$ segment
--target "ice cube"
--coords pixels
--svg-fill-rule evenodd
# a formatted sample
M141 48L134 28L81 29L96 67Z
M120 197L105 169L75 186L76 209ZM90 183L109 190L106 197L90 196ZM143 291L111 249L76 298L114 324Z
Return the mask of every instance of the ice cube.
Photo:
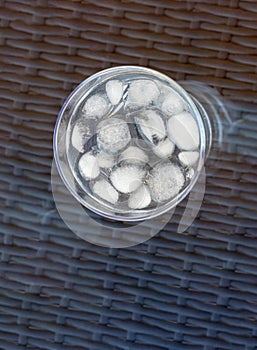
M149 206L151 202L151 197L150 192L148 186L144 185L143 185L140 187L135 191L131 193L129 198L128 201L128 206L132 209L141 209L145 208Z
M157 101L158 97L159 97L160 93L159 89L156 83L150 80L145 79L142 79L138 80L132 81L129 87L128 92L128 105L130 108L145 107Z
M189 112L184 112L173 116L169 119L167 123L167 127L168 135L171 141L175 143L179 149L189 151L193 151L199 147L199 132L197 124L194 118Z
M118 193L114 188L107 180L103 179L96 181L92 187L93 192L101 198L112 204L116 204L119 198L119 194Z
M163 162L155 165L149 174L148 183L152 199L156 202L159 203L166 201L176 196L182 188L184 184L185 180L184 176L180 168L176 165L169 162Z
M76 121L76 122L73 128L71 136L71 142L74 148L76 148L78 151L83 153L85 144L89 140L92 135L94 131L94 124L92 120L90 119L81 118Z
M166 158L170 156L171 156L174 151L175 147L174 143L172 142L167 138L164 140L159 142L157 145L152 148L153 152L160 158Z
M168 117L178 114L182 113L185 107L185 104L181 97L174 92L170 92L164 99L161 106L161 109L164 115L165 115Z
M113 170L110 175L110 179L113 185L119 192L124 193L129 193L134 191L140 187L146 174L146 170L143 167L136 164L125 164L127 165L118 166L114 169Z
M194 165L198 159L199 155L200 154L196 151L182 151L184 152L180 152L178 156L179 160L183 166L185 166L190 167Z
M97 158L90 152L86 152L88 153L83 154L80 159L78 163L78 168L81 175L81 176L87 180L89 180L94 179L98 177L100 173L99 164L98 166Z
M138 162L147 163L149 159L148 155L141 149L138 147L134 146L130 146L122 152L120 156L119 161Z
M86 101L82 109L82 113L84 117L89 117L98 119L101 118L107 114L109 108L107 100L100 94L96 94L91 96L86 100Z
M101 168L110 168L114 165L115 161L115 157L112 155L106 153L102 151L100 151L97 155L97 157L98 163Z
M147 141L152 144L150 145L155 145L157 144L166 137L166 130L164 122L160 114L154 110L152 110L148 109L143 112L137 117L135 117L135 121L139 132L145 141Z
M120 101L122 97L123 93L123 85L121 81L119 80L111 80L106 83L106 93L112 105L117 105Z
M116 154L123 150L127 146L131 140L131 137L128 125L125 121L116 117L112 117L114 118L109 118L104 120L98 124L97 131L97 142L99 149L107 153L112 154Z

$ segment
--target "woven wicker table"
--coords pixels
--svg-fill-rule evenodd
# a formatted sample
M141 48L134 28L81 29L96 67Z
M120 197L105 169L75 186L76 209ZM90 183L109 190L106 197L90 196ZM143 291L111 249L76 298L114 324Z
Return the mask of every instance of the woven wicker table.
M0 0L0 115L0 159L1 165L0 188L0 349L9 350L33 349L54 350L215 350L257 350L257 176L257 70L257 3L250 0L203 0L193 1L158 0L101 0L97 1L69 0ZM193 225L185 233L176 233L171 222L164 227L159 234L143 244L125 249L110 249L93 245L77 237L64 223L57 212L51 191L52 137L57 114L65 98L79 82L95 72L115 65L141 65L156 69L177 80L194 80L216 88L224 98L237 104L241 121L230 137L230 148L219 155L219 167L215 173L208 176L204 201Z

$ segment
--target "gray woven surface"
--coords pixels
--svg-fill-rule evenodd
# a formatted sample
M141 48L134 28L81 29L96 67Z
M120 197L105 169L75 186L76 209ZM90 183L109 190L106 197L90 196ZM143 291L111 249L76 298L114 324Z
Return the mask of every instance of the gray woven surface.
M256 79L257 7L254 1L219 0L181 1L166 0L112 1L2 0L0 4L0 156L1 167L0 186L0 350L32 349L167 350L257 350L257 345L257 211L256 186L257 152ZM190 230L182 234L176 233L176 216L157 236L146 243L129 249L107 249L94 246L76 237L61 220L54 206L50 183L50 173L52 158L52 134L58 112L65 98L78 83L93 73L107 67L125 64L145 65L161 71L178 80L196 80L217 88L226 99L237 103L243 121L230 136L229 145L219 156L218 169L207 178L207 186L203 206Z

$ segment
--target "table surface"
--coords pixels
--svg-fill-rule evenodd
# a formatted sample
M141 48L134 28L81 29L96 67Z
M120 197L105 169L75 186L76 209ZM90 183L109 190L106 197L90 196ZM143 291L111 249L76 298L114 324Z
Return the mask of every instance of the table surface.
M0 111L1 115L0 138L0 350L32 349L153 350L257 350L257 198L256 194L257 144L257 69L257 3L250 0L201 0L197 1L151 0L102 0L98 1L48 0L1 0L0 5ZM58 113L66 97L81 81L99 70L118 65L140 65L158 70L177 80L194 81L207 84L219 92L235 123L233 130L229 133L226 147L216 155L215 168L207 169L206 188L203 203L195 220L188 230L179 234L175 228L177 215L154 237L142 244L124 249L100 247L81 239L66 226L56 208L51 188L51 168L53 159L52 140L54 127Z

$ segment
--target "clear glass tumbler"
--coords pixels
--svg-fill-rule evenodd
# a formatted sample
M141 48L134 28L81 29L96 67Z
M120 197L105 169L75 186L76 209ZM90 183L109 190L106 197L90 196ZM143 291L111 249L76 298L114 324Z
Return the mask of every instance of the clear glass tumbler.
M82 82L70 95L65 102L59 114L54 131L54 156L58 171L64 183L72 195L85 207L103 217L113 220L132 222L153 218L162 214L173 208L187 196L197 181L211 147L212 141L212 127L207 113L201 103L181 86L169 77L155 70L138 66L120 66L100 71Z

